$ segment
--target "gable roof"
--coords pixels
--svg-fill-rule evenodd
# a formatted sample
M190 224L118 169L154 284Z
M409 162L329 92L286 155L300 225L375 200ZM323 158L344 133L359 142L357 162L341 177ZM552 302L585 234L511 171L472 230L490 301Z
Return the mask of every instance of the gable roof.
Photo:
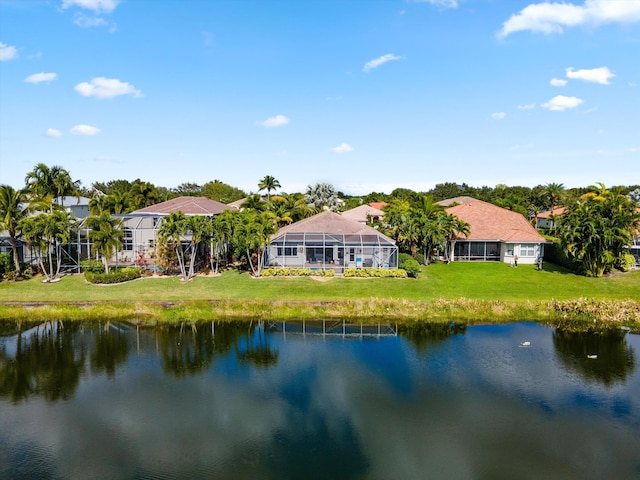
M180 211L187 215L217 215L230 208L224 204L205 197L181 196L173 199L143 208L130 213L129 215L143 214L144 215L168 215L171 213Z
M340 234L351 234L374 235L382 237L388 242L395 244L394 240L382 234L374 228L362 223L346 218L339 214L329 211L325 211L310 217L304 219L281 228L273 237L291 233L317 233Z
M384 213L383 211L366 204L365 204L346 211L341 213L341 216L348 219L360 222L367 222L368 216L372 216L383 217Z
M472 197L466 196L457 196L459 197L455 197L439 201L438 204L444 206L442 207L447 207L456 204L462 204L467 203L471 201L479 201Z
M446 212L454 215L470 225L470 235L464 240L477 241L527 242L536 243L543 243L547 242L525 218L522 214L508 210L498 206L469 197L461 204L459 200L466 197L457 197L456 202L451 203L460 203L452 207L446 208Z
M389 203L382 201L378 201L380 202L370 202L369 205L373 208L380 210L382 210L383 207L389 205Z
M565 207L557 207L553 210L545 211L544 212L540 212L536 217L540 219L545 219L550 218L552 214L553 215L558 216L564 214L565 210L566 210Z

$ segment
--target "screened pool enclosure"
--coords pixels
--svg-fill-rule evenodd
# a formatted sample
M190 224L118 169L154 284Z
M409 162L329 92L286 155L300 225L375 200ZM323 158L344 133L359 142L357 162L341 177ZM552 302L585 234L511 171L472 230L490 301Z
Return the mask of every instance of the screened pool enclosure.
M345 268L398 268L398 252L395 243L390 239L379 233L313 233L301 232L291 233L285 232L272 238L265 255L265 267L274 268L280 267L287 268L332 269L341 274Z

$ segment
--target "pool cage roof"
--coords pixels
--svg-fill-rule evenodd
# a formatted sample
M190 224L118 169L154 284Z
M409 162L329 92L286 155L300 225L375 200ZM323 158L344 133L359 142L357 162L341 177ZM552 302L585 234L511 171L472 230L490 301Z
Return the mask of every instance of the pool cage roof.
M318 246L322 245L333 246L391 247L395 247L395 242L380 234L358 233L330 233L326 232L320 233L286 233L286 232L272 238L271 245L282 246Z

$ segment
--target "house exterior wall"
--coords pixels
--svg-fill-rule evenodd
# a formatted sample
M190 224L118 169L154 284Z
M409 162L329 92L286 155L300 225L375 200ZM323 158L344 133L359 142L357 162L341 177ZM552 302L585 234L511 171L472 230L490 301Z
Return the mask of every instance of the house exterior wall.
M455 246L452 261L497 261L512 264L517 254L519 264L536 264L543 257L544 251L544 244L538 243L525 243L489 241L463 241L457 240Z

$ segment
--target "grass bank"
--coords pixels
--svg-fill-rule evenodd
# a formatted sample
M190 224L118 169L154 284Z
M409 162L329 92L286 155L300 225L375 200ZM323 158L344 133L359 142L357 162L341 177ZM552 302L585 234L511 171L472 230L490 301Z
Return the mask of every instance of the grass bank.
M334 318L413 321L456 321L478 323L530 320L547 323L574 322L586 325L606 323L640 328L640 270L598 279L577 276L549 265L542 272L527 264L514 269L504 264L482 263L455 263L450 265L436 264L423 268L419 279L370 279L332 278L321 281L311 278L252 278L248 274L229 271L217 277L199 277L185 284L177 278L145 278L124 284L109 286L90 285L79 275L71 275L54 284L43 284L37 279L0 285L0 319L51 320L57 319L80 320L90 318L138 320L147 323L193 320L211 320L260 318L277 320Z

